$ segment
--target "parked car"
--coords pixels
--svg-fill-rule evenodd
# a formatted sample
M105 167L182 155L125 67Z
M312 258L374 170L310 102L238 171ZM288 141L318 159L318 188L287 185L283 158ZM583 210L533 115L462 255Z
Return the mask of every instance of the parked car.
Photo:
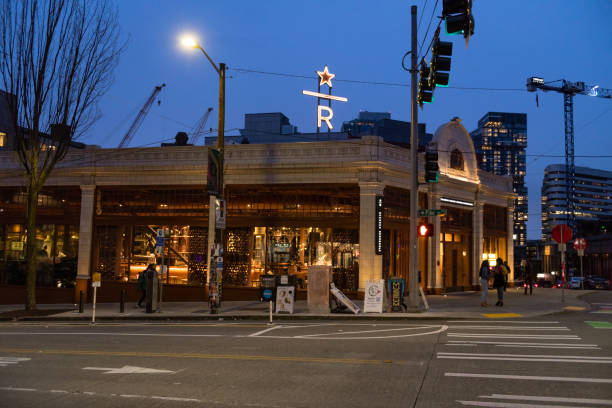
M572 277L570 281L569 282L569 288L574 289L580 289L584 286L582 286L584 279L584 277Z
M563 286L563 281L561 280L556 280L554 284L553 283L553 288L562 288Z
M592 276L590 277L584 281L584 285L586 289L600 289L609 290L610 288L610 281L600 276Z
M553 287L553 285L552 281L543 279L539 279L534 283L534 287L551 288Z

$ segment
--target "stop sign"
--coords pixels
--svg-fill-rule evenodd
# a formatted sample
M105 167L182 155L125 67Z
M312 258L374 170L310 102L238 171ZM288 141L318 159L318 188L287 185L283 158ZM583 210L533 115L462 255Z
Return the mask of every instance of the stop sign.
M552 238L558 243L562 243L566 244L571 240L572 236L572 230L567 225L563 224L558 224L553 228L552 233Z
M587 243L585 239L583 238L578 238L574 241L573 245L574 249L579 250L585 250L587 246Z

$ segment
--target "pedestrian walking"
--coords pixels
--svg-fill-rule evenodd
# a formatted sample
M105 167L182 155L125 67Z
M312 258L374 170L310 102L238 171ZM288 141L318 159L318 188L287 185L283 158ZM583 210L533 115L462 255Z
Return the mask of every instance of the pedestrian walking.
M138 307L142 307L142 302L145 301L146 297L147 279L147 275L149 270L155 270L155 265L153 264L149 264L145 270L141 272L138 278L137 288L141 292L141 296L138 302Z
M506 268L501 258L498 258L496 264L494 275L494 279L493 286L497 291L498 296L498 300L495 306L503 306L503 297L504 291L506 287L507 281L507 277Z
M486 302L488 293L488 285L490 274L490 266L488 260L484 260L480 267L479 274L482 293L481 296L481 307L487 307L488 303Z
M524 269L525 289L524 293L526 296L529 288L529 295L533 295L533 285L535 281L535 276L533 272L533 270L529 261L525 260L524 259L525 263Z

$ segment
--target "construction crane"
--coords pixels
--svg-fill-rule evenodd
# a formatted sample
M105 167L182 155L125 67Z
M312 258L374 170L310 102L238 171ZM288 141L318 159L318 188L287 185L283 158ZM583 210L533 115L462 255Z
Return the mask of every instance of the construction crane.
M213 109L212 107L209 107L207 111L205 113L199 120L196 124L191 131L189 135L189 139L190 139L192 144L195 145L198 137L199 137L208 119L210 114Z
M529 77L526 84L528 92L534 92L538 89L545 91L555 91L564 94L565 147L566 192L567 215L568 225L576 237L575 199L575 175L574 152L573 100L574 95L582 95L606 98L612 98L612 90L599 87L599 85L592 86L587 85L583 82L572 82L565 80L561 80L545 83L543 78L537 77ZM561 81L561 86L553 86L549 84Z
M167 84L163 83L162 85L156 86L144 105L139 112L134 121L123 138L117 148L122 148L127 147L134 135L137 131L141 125L149 111L150 108L156 97L162 89Z

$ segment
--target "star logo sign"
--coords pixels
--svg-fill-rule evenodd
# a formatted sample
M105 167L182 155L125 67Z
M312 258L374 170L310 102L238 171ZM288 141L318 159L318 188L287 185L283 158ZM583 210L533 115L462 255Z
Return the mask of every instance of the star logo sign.
M328 66L326 64L323 71L317 71L318 76L319 74L320 80L320 84L318 85L322 85L326 84L331 88L332 88L332 84L331 80L335 77L335 74L330 73L328 70Z

